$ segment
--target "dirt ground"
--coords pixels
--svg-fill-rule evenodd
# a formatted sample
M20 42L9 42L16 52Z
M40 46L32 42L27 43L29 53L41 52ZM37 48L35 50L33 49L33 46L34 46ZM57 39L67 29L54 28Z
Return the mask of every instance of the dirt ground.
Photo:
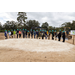
M75 62L75 47L70 50L70 51L56 52L34 52L26 51L14 49L9 48L11 49L7 48L1 48L0 46L0 62ZM72 43L72 40L70 40L66 42Z
M39 53L35 52L31 52L27 51L29 52L20 50L6 49L0 48L0 62L75 62L75 48L71 49L71 51L65 52L37 52Z

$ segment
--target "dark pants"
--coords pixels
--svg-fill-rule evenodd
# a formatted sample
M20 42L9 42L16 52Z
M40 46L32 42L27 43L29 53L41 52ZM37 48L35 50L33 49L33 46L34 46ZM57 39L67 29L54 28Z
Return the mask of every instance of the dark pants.
M54 40L54 36L52 34L52 40Z
M36 35L37 34L34 34L34 39Z
M58 37L59 40L57 41L60 41L61 37Z
M23 34L23 39L25 36L23 32Z
M19 39L21 36L21 34L19 34Z
M37 38L38 40L38 36L37 34Z
M17 37L18 39L18 35L17 33Z
M45 35L45 39L47 39L47 35Z
M5 36L6 38L4 39L7 39L7 35Z
M65 42L65 37L63 37L63 42Z
M26 37L27 39L27 35L26 33Z
M42 35L42 39L44 39L44 35Z

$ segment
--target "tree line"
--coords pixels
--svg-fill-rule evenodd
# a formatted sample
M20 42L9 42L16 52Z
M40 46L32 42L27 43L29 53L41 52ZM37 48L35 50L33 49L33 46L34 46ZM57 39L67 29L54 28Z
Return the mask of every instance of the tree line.
M30 20L26 21L27 17L26 13L24 12L18 12L17 17L17 22L13 21L5 21L7 22L2 25L0 22L0 32L4 32L5 30L9 30L14 29L12 30L17 29L15 30L20 29L28 29L26 30L35 29L37 27L41 27L42 29L49 30L54 30L59 31L60 28L62 32L66 26L67 28L66 30L75 30L75 21L71 22L73 23L69 22L66 22L62 24L61 23L61 27L57 27L49 26L50 25L46 22L41 24L43 25L40 26L40 23L38 21L34 20ZM69 28L67 27L71 27Z

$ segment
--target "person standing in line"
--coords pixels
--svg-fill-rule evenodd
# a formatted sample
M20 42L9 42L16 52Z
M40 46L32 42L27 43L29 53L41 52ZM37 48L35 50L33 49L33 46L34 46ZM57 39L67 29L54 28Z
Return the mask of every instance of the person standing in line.
M18 38L19 32L18 28L16 34L17 34L17 38Z
M52 40L54 40L54 31L52 29Z
M8 30L6 30L7 36L7 40L9 35L8 33Z
M7 39L7 30L5 30L4 35L5 35L5 39Z
M30 38L30 33L28 29L27 33L28 31L28 38Z
M27 37L27 28L26 30L26 39Z
M42 39L44 39L44 29L42 32Z
M43 39L45 36L45 30L43 28Z
M23 39L25 37L24 30L23 28L22 35L23 33Z
M25 33L24 31L25 38L27 38L27 29L25 29Z
M21 38L21 28L19 31L19 38Z
M61 39L61 31L60 29L58 36L58 41L62 40Z
M37 29L36 31L36 39L37 37Z
M34 31L36 30L33 30L33 39L34 37Z
M26 39L26 30L25 28L24 35Z
M51 30L49 30L48 37L49 40L50 38Z
M37 40L38 38L38 34L39 36L38 30L36 30Z
M25 38L27 38L27 30L26 28L24 32Z
M55 41L57 36L57 35L56 31L56 29L54 34L55 36Z
M33 33L34 33L34 37L35 39L36 33L35 29Z
M39 39L41 39L41 29L39 32Z
M65 42L65 31L63 31L62 35L63 41L61 42Z
M11 36L13 39L13 30L11 30Z
M40 40L40 31L38 31L38 36Z
M33 38L33 32L31 28L31 38Z
M30 37L30 30L29 32L29 39Z
M16 32L14 28L13 35L14 33L14 39L15 37Z
M45 36L45 30L43 28L43 40Z
M11 37L11 32L9 31L8 30L9 38Z
M47 39L47 31L45 29L45 39Z
M42 36L42 40L43 38L43 29L41 34Z
M32 39L32 35L31 32L32 34L32 29L30 29L30 36Z
M47 38L49 33L47 30Z

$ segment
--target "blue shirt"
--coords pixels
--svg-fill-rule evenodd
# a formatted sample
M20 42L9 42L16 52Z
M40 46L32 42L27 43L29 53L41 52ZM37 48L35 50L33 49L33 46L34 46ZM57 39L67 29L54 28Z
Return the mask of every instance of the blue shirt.
M34 30L34 35L36 35L36 32Z
M24 35L24 30L22 32Z
M7 32L5 30L4 34L6 38L7 35Z
M38 32L35 33L38 35Z
M16 33L17 33L18 35L19 31L18 29Z

